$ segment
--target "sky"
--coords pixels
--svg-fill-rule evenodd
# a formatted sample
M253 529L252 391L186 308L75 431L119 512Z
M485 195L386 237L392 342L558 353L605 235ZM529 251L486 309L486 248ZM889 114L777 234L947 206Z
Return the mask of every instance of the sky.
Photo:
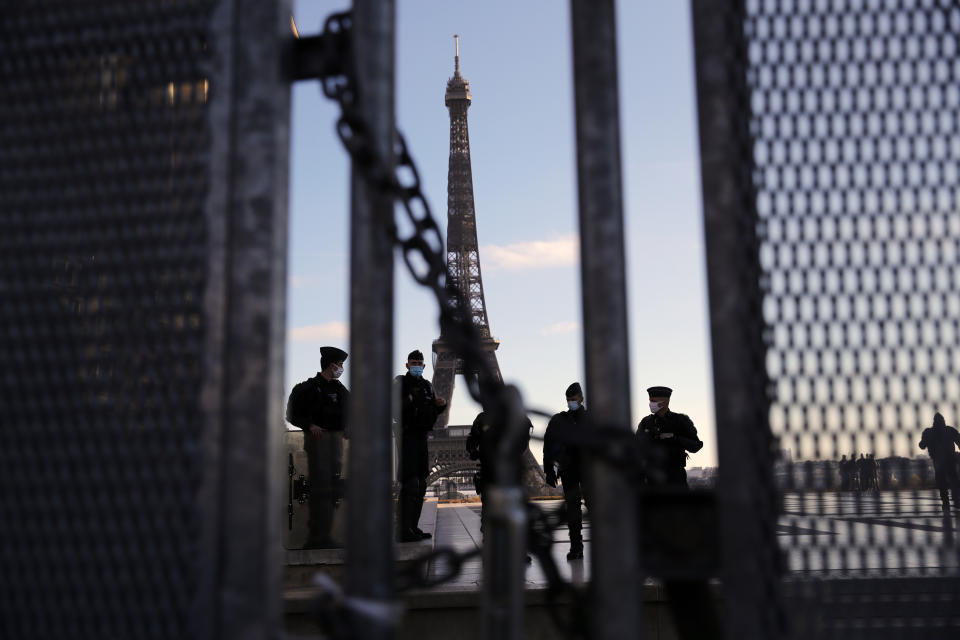
M527 406L554 413L566 409L564 391L571 382L584 380L569 3L558 0L503 1L401 0L397 2L396 119L419 170L425 194L445 235L449 116L443 101L446 83L454 68L454 34L460 34L461 73L470 83L473 100L468 113L479 248L485 297L492 335L501 341L497 356L505 381L518 385ZM630 347L632 427L648 412L646 387L663 384L674 389L670 408L691 416L705 446L688 461L688 467L716 465L716 458L690 14L688 2L618 1L618 53ZM293 88L286 366L286 389L317 373L320 345L349 346L349 161L334 131L338 108L324 98L318 84L300 82ZM395 370L402 374L407 352L417 348L428 354L439 333L434 299L412 281L398 255L395 280ZM294 0L294 13L301 36L318 33L327 14L349 8L349 1ZM449 424L471 424L479 409L457 378ZM546 421L534 417L535 434L542 434ZM343 380L349 388L349 358ZM585 386L586 406L590 408L590 389ZM540 460L539 442L530 446Z

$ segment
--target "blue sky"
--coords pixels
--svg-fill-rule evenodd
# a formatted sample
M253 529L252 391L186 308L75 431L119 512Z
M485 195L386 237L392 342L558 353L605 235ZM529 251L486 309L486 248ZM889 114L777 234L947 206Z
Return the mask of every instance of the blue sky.
M555 412L565 409L564 389L583 374L569 4L558 0L500 1L409 0L397 2L397 124L406 137L435 216L445 231L449 117L443 101L446 80L453 74L454 34L460 34L461 72L470 81L473 98L469 122L479 242L487 309L493 334L501 341L498 357L505 380L519 385L527 405ZM658 383L675 388L671 408L691 415L706 445L687 466L716 465L704 264L690 16L687 2L642 1L617 3L629 312L633 426L648 412L645 388ZM321 344L348 345L349 214L347 157L333 131L337 111L314 83L298 83L293 90L288 324L286 389L317 372ZM439 332L432 297L419 290L397 260L395 358L397 374L402 372L406 354L416 347L427 353ZM329 13L347 8L350 2L298 0L293 7L301 34L316 34ZM478 410L458 378L450 424L469 424ZM536 431L542 433L544 421L534 420ZM350 361L344 378L349 387Z

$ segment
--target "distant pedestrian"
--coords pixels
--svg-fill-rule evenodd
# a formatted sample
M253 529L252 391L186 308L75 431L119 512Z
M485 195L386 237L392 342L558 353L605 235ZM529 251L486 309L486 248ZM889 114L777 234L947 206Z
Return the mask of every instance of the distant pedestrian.
M950 507L948 491L952 492L954 504L954 509L960 509L958 502L960 489L960 476L958 472L955 445L960 445L960 434L955 428L946 425L944 417L938 412L934 415L933 426L924 430L918 446L922 449L926 449L934 465L936 485L939 490L944 512L948 512Z
M421 351L415 350L408 354L406 365L407 373L396 378L394 384L399 390L401 409L401 445L400 468L401 489L399 509L400 515L400 542L410 542L430 538L432 534L422 531L418 526L426 490L426 480L429 474L427 435L433 428L437 418L446 406L446 400L435 395L430 381L424 378L424 357Z
M660 484L687 487L685 465L688 456L687 452L695 453L702 448L703 442L698 438L696 429L692 421L687 415L670 411L669 406L672 389L662 386L655 386L647 389L649 398L651 414L641 420L636 433L642 451L645 456L647 464L646 483L656 485Z
M586 498L588 510L590 504L585 487L585 463L580 446L571 440L577 429L585 428L587 418L582 389L577 381L567 387L565 394L568 410L556 414L550 419L544 437L543 460L547 485L556 488L559 479L563 489L570 543L570 549L566 556L568 560L578 560L583 558L582 519L581 501Z
M855 450L850 457L850 491L860 491L860 465L857 459L857 453Z
M874 491L879 491L878 466L874 453L870 453L868 457L868 469L870 489Z
M838 463L838 469L840 477L840 487L841 491L845 491L849 490L850 480L850 472L846 455L843 455Z
M340 545L332 539L331 530L337 497L336 488L341 469L343 440L349 392L338 379L342 375L347 353L337 347L327 346L321 348L321 369L316 376L296 385L291 392L287 403L286 420L304 431L304 448L307 454L309 475L309 534L304 548L332 548Z
M861 492L866 491L869 487L869 477L870 473L869 468L869 463L862 452L856 462L856 467L858 479L858 488Z

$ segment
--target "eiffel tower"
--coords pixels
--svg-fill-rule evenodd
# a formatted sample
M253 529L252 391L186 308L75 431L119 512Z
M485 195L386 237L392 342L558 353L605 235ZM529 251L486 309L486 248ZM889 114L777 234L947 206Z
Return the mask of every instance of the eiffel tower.
M481 337L484 350L497 381L503 381L495 352L501 343L491 335L485 303L478 247L467 115L472 98L468 81L460 73L459 36L455 35L455 70L446 87L445 102L450 114L450 144L448 174L448 216L446 265L448 282L455 282L466 297L467 306L459 312L472 314L473 323ZM440 337L433 341L434 390L437 395L447 400L448 408L438 418L435 428L445 428L449 420L449 414L456 375L477 376L480 372L466 370L463 360L458 357L441 331ZM543 472L528 448L524 455L524 482L537 496L552 492L545 484Z

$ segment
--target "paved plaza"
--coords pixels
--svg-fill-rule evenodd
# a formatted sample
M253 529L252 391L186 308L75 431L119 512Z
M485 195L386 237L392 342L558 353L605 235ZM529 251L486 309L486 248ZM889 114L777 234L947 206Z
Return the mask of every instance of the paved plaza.
M785 495L777 532L788 570L795 575L851 577L941 575L958 569L958 547L954 533L960 523L960 511L944 519L938 494L934 489L911 492L866 492L789 493ZM482 548L479 504L438 504L436 515L435 548L449 547L461 553ZM581 561L568 562L565 557L569 547L568 531L563 526L554 533L553 558L566 579L581 583L590 579L590 515L585 512L584 526L585 556ZM478 555L466 561L455 578L444 585L448 588L478 588L482 577L482 560ZM527 588L545 587L547 582L539 564L535 560L526 570ZM542 509L558 509L561 501L537 502ZM446 573L448 567L439 564L431 568L431 576Z
M795 493L784 495L783 514L778 524L778 535L790 571L814 574L885 575L932 575L955 571L958 566L958 548L955 533L960 512L956 511L944 518L938 491L933 490L922 491Z
M480 528L480 504L438 504L436 519L435 548L449 547L460 553L481 549L483 540ZM589 578L590 562L590 526L588 517L584 519L583 536L586 547L583 560L568 562L565 557L569 549L569 539L566 526L554 532L553 558L564 578L579 584L583 583ZM455 578L443 585L448 588L479 588L482 576L482 558L478 555L466 561ZM526 588L547 587L547 580L539 563L535 561L527 565L526 576ZM537 502L541 508L552 510L560 508L562 500ZM447 567L440 562L430 568L431 577L447 573Z

